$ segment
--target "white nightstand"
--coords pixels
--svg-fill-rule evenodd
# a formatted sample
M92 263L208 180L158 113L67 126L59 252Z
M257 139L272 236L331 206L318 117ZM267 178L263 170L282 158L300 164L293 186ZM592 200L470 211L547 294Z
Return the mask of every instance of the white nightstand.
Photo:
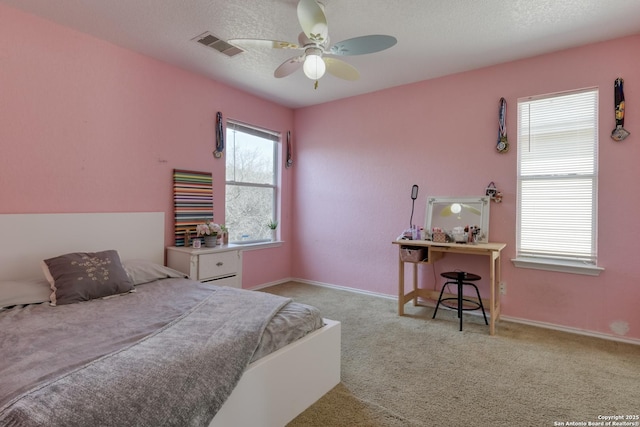
M167 248L167 266L189 275L190 279L206 282L220 286L228 286L238 288L242 288L241 272L242 274L242 252L236 247L230 247L225 245L212 248L206 248L196 249L189 247L176 247L172 246Z

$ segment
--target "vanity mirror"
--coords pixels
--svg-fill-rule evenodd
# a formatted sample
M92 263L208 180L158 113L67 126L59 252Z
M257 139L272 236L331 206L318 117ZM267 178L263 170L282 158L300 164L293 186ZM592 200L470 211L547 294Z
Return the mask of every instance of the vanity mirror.
M427 201L427 205L425 225L425 230L430 232L435 227L439 228L445 232L450 234L455 227L478 226L480 229L476 242L481 243L487 243L489 234L489 215L490 199L487 195L478 197L429 197Z

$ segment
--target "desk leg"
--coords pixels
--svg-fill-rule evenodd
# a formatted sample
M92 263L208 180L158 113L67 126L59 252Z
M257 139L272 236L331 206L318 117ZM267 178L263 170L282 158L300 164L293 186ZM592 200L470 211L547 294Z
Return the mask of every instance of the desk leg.
M493 256L489 256L490 262L490 336L495 334L496 308L496 280L495 273L496 275L495 262Z
M463 329L463 282L459 277L457 281L458 295L457 294L458 302L458 308L459 326L459 330L462 331Z
M399 266L398 289L398 313L400 316L404 315L404 263L399 255Z
M499 289L501 283L501 258L499 255L496 259L496 283L498 288ZM495 317L496 317L496 321L500 320L501 308L501 295L499 291L499 290L498 291L496 295L496 307L497 313Z
M413 305L416 306L418 305L418 294L417 290L418 286L418 265L417 263L413 263L413 294L414 296L413 301Z

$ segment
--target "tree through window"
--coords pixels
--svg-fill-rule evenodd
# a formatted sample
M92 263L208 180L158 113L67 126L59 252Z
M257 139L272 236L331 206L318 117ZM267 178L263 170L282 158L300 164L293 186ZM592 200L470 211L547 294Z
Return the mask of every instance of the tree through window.
M271 239L271 232L267 224L277 219L277 170L278 166L277 157L277 146L281 136L277 133L228 120L226 135L226 183L225 208L226 224L230 234L230 242L250 242L267 241Z

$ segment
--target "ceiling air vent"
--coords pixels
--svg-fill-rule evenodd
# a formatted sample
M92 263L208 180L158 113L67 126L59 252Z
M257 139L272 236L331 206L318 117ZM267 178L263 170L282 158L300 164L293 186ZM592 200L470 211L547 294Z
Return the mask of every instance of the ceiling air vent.
M230 57L232 57L245 51L230 44L227 42L215 36L209 32L206 32L194 38L193 40L205 46L209 47L218 51Z

